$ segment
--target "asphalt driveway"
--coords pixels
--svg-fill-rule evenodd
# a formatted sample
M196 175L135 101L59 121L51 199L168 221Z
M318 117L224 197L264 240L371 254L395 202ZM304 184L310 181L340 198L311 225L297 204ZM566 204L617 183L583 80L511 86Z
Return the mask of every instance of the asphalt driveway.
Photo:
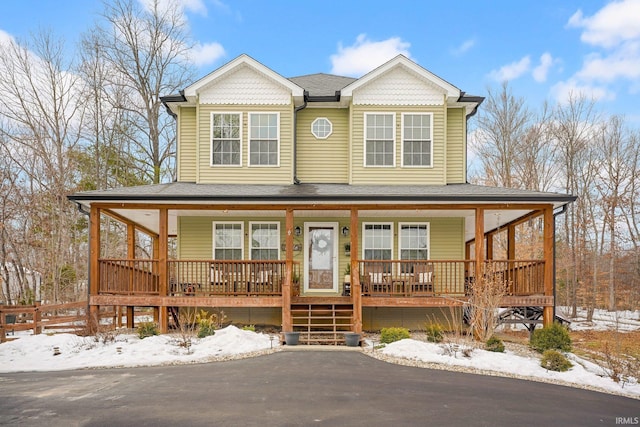
M377 360L357 352L308 352L282 352L250 359L196 365L38 373L0 374L0 424L36 426L301 426L372 426L382 425L405 426L508 426L521 425L552 426L612 426L640 418L640 400L547 384L394 365Z

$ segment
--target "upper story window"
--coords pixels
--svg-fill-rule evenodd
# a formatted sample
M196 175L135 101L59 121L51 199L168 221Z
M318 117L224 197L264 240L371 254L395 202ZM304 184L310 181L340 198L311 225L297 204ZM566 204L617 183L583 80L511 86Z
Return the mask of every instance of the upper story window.
M365 145L364 149L365 153L365 166L395 166L395 113L365 113Z
M279 223L277 222L261 223L253 222L250 223L251 235L250 244L252 260L275 260L279 259L279 248L280 244Z
M279 166L279 113L249 113L249 166Z
M211 113L211 136L212 140L211 153L211 166L241 166L241 141L242 113Z
M332 131L332 124L330 120L324 117L320 117L315 119L311 125L311 131L314 136L318 139L326 139L331 135Z
M432 114L406 113L402 115L402 167L432 167Z
M213 225L213 245L214 259L219 260L239 260L243 259L244 235L242 222L215 222Z

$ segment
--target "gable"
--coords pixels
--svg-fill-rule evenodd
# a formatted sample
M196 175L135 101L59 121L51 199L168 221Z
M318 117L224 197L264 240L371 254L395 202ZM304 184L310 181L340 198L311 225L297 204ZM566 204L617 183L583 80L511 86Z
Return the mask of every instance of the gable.
M289 105L292 101L292 94L290 90L255 69L244 64L242 64L235 69L232 73L228 73L220 78L213 81L199 90L200 103L205 104L248 105Z
M445 102L446 90L429 80L417 75L403 66L397 66L388 71L353 91L353 105L443 105Z

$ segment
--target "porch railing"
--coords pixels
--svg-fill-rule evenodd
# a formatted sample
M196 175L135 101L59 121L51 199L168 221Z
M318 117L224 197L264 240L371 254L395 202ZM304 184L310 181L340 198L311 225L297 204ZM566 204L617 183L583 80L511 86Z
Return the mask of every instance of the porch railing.
M359 265L361 286L364 296L403 296L407 297L424 296L469 295L476 280L475 275L475 260L360 260ZM492 274L493 278L504 281L506 295L524 296L544 293L544 261L538 260L488 260L483 263L483 275Z
M271 296L281 295L286 269L286 261L276 260L253 261L247 260L169 260L168 265L168 291L171 296ZM359 260L359 265L361 289L365 296L415 297L423 296L468 295L475 282L475 260ZM159 295L159 261L146 259L100 259L99 264L99 294L140 295ZM490 260L483 263L483 276L492 275L505 283L505 295L524 296L544 294L544 260ZM294 282L291 288L294 296L300 291L295 279L300 277L300 264L295 262L293 272Z
M109 294L138 295L157 295L159 291L158 261L147 259L101 259L99 262L99 275L100 281L99 292Z
M198 260L169 260L170 294L189 296L193 295L204 296L224 295L273 296L282 294L282 286L285 276L286 262L279 260L264 260L260 261L238 260L210 260L206 261Z

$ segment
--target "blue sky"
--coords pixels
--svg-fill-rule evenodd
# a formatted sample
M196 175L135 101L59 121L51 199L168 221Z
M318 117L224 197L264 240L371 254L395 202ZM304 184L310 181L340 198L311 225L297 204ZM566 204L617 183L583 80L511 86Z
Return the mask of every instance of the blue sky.
M197 47L193 55L201 77L244 52L286 77L320 72L359 76L396 55L402 53L469 94L485 96L489 87L497 88L502 80L508 80L515 94L528 99L530 107L537 109L545 99L553 103L565 99L570 90L580 91L597 100L598 110L610 114L624 114L636 128L640 123L640 109L635 99L640 93L640 0L595 1L555 0L521 1L512 0L488 1L417 1L409 0L381 1L309 0L305 1L211 0L185 0L180 3ZM99 0L14 0L3 2L0 17L0 39L10 37L22 39L41 28L50 28L72 47L81 34L95 25L103 6Z

